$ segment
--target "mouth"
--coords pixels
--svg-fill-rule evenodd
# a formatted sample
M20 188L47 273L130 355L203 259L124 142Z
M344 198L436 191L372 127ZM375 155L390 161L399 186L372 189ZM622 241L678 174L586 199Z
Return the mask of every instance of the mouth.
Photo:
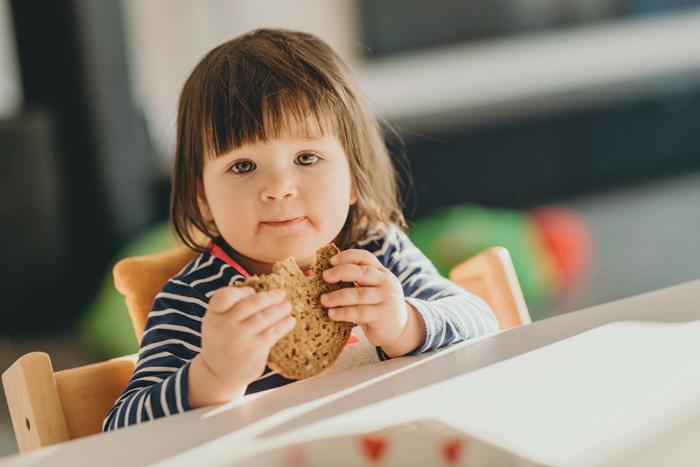
M300 217L288 218L276 219L267 221L263 221L262 224L273 227L287 227L295 225L300 223L305 220L305 217Z

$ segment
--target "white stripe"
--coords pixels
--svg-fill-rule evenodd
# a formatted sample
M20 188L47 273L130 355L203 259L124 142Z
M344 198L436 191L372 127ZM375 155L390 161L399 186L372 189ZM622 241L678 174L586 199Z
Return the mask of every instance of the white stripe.
M386 252L390 246L398 245L398 243L393 227L385 237L384 242L379 250L375 251L374 255L378 257L386 254ZM389 237L395 237L392 239Z
M113 419L113 413L111 413L103 420L102 425L102 430L103 432L107 430L105 429L110 426L110 423Z
M201 338L201 333L194 330L186 326L177 325L171 324L159 324L149 328L142 334L142 340L146 335L152 331L160 329L167 330L176 331L189 334L194 335Z
M173 277L175 277L179 276L188 268L189 264L189 261L187 265L186 263Z
M418 259L413 262L416 266L420 265L421 260L420 256L420 252L414 247L410 247L403 250L396 250L392 256L391 256L388 268L393 269L399 262L401 260L408 256L413 255L411 254L417 253Z
M417 289L416 289L412 292L411 292L409 296L413 298L418 298L419 294L424 290L430 287L440 284L443 280L432 280L434 281L427 282Z
M137 371L134 372L134 376L135 375L142 372L161 371L166 372L174 372L178 371L179 367L164 367L161 366L157 367L146 367L142 368Z
M427 337L434 333L435 326L432 318L429 313L425 313L427 314L422 315L426 326L426 342L424 342L423 349L432 349L432 343L434 336L429 339Z
M182 311L170 308L165 309L157 311L151 311L148 317L162 316L170 314L178 314L186 317L193 320L202 322L203 318L198 316L183 312Z
M135 370L139 368L144 362L157 358L165 356L172 356L172 354L168 352L160 352L149 356L139 360L135 366Z
M137 406L137 424L141 424L142 420L144 401L147 395L147 391L145 390L141 392L141 396L139 400L139 404Z
M190 273L192 273L202 269L212 264L215 258L212 254L209 259L203 264L199 265L191 270Z
M181 387L180 387L182 375L182 371L179 371L176 376L175 380L175 384L176 406L178 413L184 412L183 404L182 403L182 398Z
M457 312L455 315L460 322L462 326L462 332L464 336L465 340L468 337L469 331L467 323L465 318L462 313Z
M152 392L150 392L147 397L146 400L145 405L146 411L148 418L149 421L154 419L151 404L151 400Z
M119 423L119 416L124 406L124 403L121 403L115 415L115 427L120 428L121 426Z
M434 294L424 301L431 302L441 298L445 298L454 295L453 291L449 289L441 289L443 290L439 290ZM450 295L446 295L443 297L443 294L452 294Z
M438 335L439 337L438 341L435 347L439 348L443 346L447 335L447 330L446 328L447 324L447 320L444 327L443 325L440 330Z
M236 274L231 278L229 282L229 286L240 280L244 280L246 278L240 274ZM208 297L211 292L207 294Z
M442 313L444 320L444 325L442 328L442 335L440 340L437 346L438 348L442 347L446 345L446 341L448 334L448 330L451 328L455 335L459 335L458 329L455 323L454 315L453 317L452 313L454 310L449 309L445 309ZM433 304L430 306L434 306L438 304Z
M156 295L156 300L160 298L168 298L183 302L194 303L204 308L208 307L206 303L198 299L191 297L176 294L161 292Z
M265 379L269 377L279 373L278 371L270 371L270 372L262 376L255 380L253 381L256 382L257 382Z
M478 327L474 318L472 310L467 310L467 311L464 315L472 324L471 333L468 332L467 335L468 338L477 336L479 334L478 329Z
M138 393L137 391L135 395L131 397L126 409L125 426L129 426L129 421L131 413L131 409L136 396Z
M440 276L423 271L417 272L413 271L416 273L407 279L402 285L404 288L413 289L416 284L424 281L428 282L433 281L433 283L437 283L441 284L441 289L445 287L445 279Z
M141 348L140 352L142 353L152 349L157 348L163 346L167 344L179 344L192 351L198 353L201 351L201 348L184 341L177 339L168 339L162 341L156 342L148 345Z
M482 329L480 330L475 320L475 331L474 336L484 335L488 333L488 327L483 319L484 315L484 307L483 305L485 302L474 294L468 293L469 301L473 306L473 310L471 314L475 319L478 317L479 321L482 325Z
M144 376L139 378L132 380L132 382L149 381L156 383L160 383L165 379L160 377L154 376Z
M161 387L161 393L160 398L161 406L166 416L170 416L170 411L168 405L167 406L166 393L166 389L170 379L165 379Z
M468 333L468 329L466 323L462 314L457 310L448 309L450 310L444 314L452 318L452 322L459 323L459 326L454 326L456 335L450 343L454 343L461 338L466 338Z
M367 237L362 240L358 241L356 244L357 247L362 247L368 245L368 244L379 240L384 236L382 232L378 232L374 234L371 234Z
M190 287L194 287L202 283L210 282L223 276L224 270L231 267L227 264L223 264L219 270L219 272L215 275L204 278L191 282Z
M405 282L401 283L403 289L409 292L409 293L415 290L417 282L419 284L425 281L430 281L431 277L426 275L417 274L412 277L409 277Z
M123 392L119 399L120 401L126 399L126 397L130 394L139 390L140 388L136 387L138 388L132 388ZM132 381L129 382L132 383Z
M415 268L406 268L405 270L400 273L397 277L400 283L404 284L403 283L415 270Z

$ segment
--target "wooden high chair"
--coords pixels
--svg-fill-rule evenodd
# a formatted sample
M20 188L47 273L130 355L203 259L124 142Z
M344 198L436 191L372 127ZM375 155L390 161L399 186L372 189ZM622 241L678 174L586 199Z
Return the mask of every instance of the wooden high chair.
M525 324L530 324L531 320L523 294L508 249L498 246L494 246L454 267L449 273L448 278L468 291L484 299L493 310L499 322L499 326L501 330Z
M137 357L133 355L75 368L54 372L48 353L33 352L21 356L3 373L2 380L20 453L100 432L103 419L128 383ZM483 298L493 308L502 329L529 323L530 319L514 268L507 250L501 247L494 247L477 255L457 266L449 273L449 278L467 290ZM123 259L116 264L113 271L115 286L123 295L139 342L143 333L147 317L155 297L167 280L179 272L196 254L187 249L180 248L160 253Z

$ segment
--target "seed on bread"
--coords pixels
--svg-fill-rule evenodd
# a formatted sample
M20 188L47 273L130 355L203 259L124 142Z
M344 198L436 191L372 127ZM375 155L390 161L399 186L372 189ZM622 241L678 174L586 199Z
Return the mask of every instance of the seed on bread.
M322 272L331 267L330 258L340 252L332 242L317 250L312 276L305 276L292 256L274 264L272 274L252 276L233 285L238 287L249 286L258 291L265 291L278 288L286 291L286 298L292 305L292 316L296 318L295 328L272 347L267 365L289 379L303 379L317 374L332 364L343 350L351 332L352 324L348 322L336 322L327 317L327 309L320 304L320 295L345 287L352 287L353 283L326 283L322 278Z

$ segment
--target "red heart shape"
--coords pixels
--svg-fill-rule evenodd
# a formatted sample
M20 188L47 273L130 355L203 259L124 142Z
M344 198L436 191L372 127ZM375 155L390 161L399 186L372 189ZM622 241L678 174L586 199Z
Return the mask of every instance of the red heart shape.
M384 454L387 446L387 442L382 438L370 436L363 436L360 440L364 453L366 457L373 461L379 460Z
M445 461L449 464L456 464L460 459L464 447L462 441L459 439L453 439L448 441L443 445L442 454Z

